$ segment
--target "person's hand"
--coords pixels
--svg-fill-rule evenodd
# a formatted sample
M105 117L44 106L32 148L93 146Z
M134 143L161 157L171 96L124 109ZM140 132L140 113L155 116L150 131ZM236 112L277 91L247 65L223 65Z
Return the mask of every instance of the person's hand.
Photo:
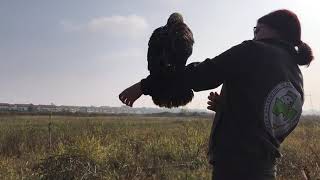
M206 108L208 109L216 112L218 105L219 107L221 97L220 96L217 92L210 92L210 93L208 97L209 101L207 103L209 106Z
M119 98L122 102L128 106L132 107L134 102L139 98L140 98L143 93L142 92L141 87L141 83L139 82L135 84L126 89L121 93L120 92Z

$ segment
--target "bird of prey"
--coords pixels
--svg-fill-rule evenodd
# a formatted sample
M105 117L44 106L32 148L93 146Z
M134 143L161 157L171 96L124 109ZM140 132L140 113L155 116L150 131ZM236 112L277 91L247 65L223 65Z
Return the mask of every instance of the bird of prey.
M183 84L179 84L179 78L183 73L187 60L192 53L194 41L192 32L186 24L184 23L182 15L178 13L172 13L168 19L166 25L158 28L153 32L149 40L147 57L148 63L148 69L151 75L156 76L158 81L156 87L154 87L151 95L154 103L161 107L171 108L185 105L191 101L193 97L193 92L190 88L186 88Z

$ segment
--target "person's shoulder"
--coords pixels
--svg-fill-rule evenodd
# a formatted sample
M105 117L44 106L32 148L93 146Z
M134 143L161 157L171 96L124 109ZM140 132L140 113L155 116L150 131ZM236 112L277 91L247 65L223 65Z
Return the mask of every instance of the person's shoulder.
M264 45L263 43L255 40L246 40L244 41L239 44L235 45L232 49L235 49L236 51L240 51L247 54L256 53L261 49Z
M264 39L260 40L248 40L243 42L242 45L244 47L245 47L251 51L255 54L262 53L260 54L265 54L269 52L281 52L285 49L283 45L281 45L281 41L273 39ZM294 48L290 48L293 49L294 51Z
M270 39L264 39L260 40L248 40L243 42L243 43L245 46L249 46L258 48L258 47L262 48L266 48L274 46L275 44L279 44L279 41L278 40Z
M240 43L235 45L228 50L230 51L243 52L243 53L252 51L257 45L255 41L253 40L246 40Z
M259 46L259 42L254 40L246 40L244 41L240 44L238 45L245 47L252 47Z

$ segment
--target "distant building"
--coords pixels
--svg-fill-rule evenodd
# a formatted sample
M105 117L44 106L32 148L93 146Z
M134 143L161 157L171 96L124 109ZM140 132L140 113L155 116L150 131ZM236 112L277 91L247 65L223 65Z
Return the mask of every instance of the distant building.
M28 112L30 109L32 105L33 104L14 104L14 110L18 111L19 112Z
M79 112L83 113L87 113L87 107L80 107L79 110Z
M7 103L0 103L0 111L9 111L11 107L11 105Z
M57 106L53 105L38 105L36 108L37 111L40 112L59 112Z
M68 112L73 112L71 113L79 112L80 111L80 107L74 106L69 106L69 108Z
M88 107L87 108L87 113L98 113L99 111L96 107L92 106Z

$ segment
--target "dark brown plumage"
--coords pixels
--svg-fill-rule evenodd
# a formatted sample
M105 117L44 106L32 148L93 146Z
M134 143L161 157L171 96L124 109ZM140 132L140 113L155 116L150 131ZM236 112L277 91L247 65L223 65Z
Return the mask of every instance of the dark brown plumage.
M148 69L151 75L157 76L159 80L156 90L151 95L154 103L161 107L166 107L170 108L185 105L191 101L193 97L193 91L189 88L184 87L182 84L178 85L179 77L183 73L187 60L192 53L194 41L192 33L188 26L184 23L181 15L177 13L173 13L169 18L167 23L165 26L157 28L153 33L150 38L147 58L148 62Z

